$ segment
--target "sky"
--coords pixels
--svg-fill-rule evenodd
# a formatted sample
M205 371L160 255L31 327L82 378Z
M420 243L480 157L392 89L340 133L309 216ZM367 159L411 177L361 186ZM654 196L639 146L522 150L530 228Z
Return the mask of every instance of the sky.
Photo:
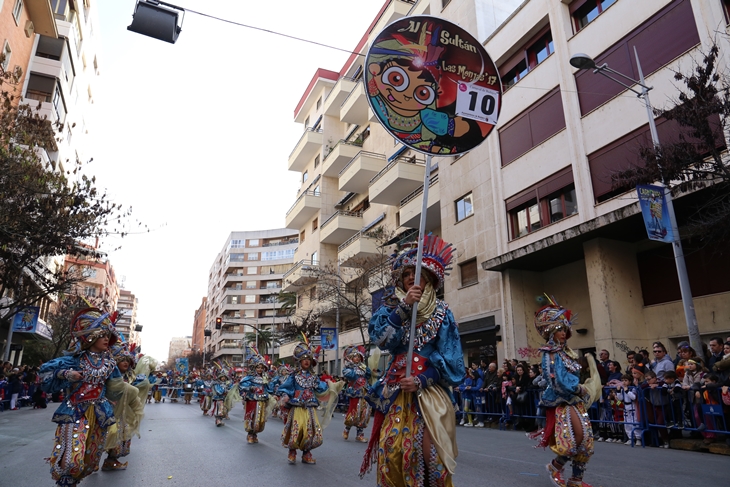
M136 230L124 238L110 237L102 241L120 283L138 298L138 320L142 327L142 352L166 361L171 337L192 335L194 314L207 294L209 269L231 232L283 228L286 213L295 200L301 174L287 171L288 157L301 135L304 126L293 121L294 109L318 67L339 72L349 54L186 12L178 42L171 44L128 31L136 0L97 1L99 24L94 34L102 38L99 57L100 76L95 84L95 112L89 128L93 161L87 168L113 201L133 209L128 228ZM350 50L354 48L386 0L343 1L339 0L280 0L276 2L253 2L237 0L178 0L171 3L214 16ZM151 231L136 231L138 219Z

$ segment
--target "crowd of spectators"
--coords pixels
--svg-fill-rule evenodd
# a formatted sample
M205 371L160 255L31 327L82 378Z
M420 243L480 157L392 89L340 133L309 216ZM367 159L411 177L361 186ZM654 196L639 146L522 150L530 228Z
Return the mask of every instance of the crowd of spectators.
M0 411L8 410L17 410L21 407L27 406L42 407L46 407L45 394L40 387L40 379L38 373L38 367L31 367L24 365L16 367L10 362L2 362L0 369Z
M723 439L730 444L730 338L713 337L705 349L696 352L687 341L679 342L674 359L663 342L655 341L650 349L628 352L624 364L612 359L607 349L598 352L597 365L604 389L602 397L589 410L596 441L619 442L629 445L647 443L665 448L669 447L670 439L686 437L701 439L706 445ZM504 361L500 368L496 362L471 363L463 384L455 390L459 409L460 425L466 427L485 427L492 423L529 432L541 427L544 421L544 412L540 406L540 395L545 386L540 365L512 359ZM589 370L585 361L583 371Z

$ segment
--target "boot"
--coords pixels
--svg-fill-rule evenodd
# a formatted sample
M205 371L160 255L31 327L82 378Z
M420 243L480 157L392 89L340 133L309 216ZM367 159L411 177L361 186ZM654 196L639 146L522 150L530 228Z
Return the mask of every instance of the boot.
M309 464L316 464L316 460L313 457L311 451L304 451L302 457L302 463Z
M582 481L582 479L577 479L572 477L566 482L566 487L591 487L590 485Z
M123 463L118 461L118 459L111 457L107 457L104 462L102 466L102 471L124 470L127 468L128 462Z
M248 444L252 444L256 443L256 437L254 434L250 433L247 436L247 440Z
M562 477L562 471L557 469L554 465L552 461L546 465L546 469L550 476L551 481L554 487L566 487L566 484Z
M357 434L356 441L359 442L366 443L367 441L368 440L364 437L364 433L362 428L358 428L357 430Z
M345 428L342 435L344 440L348 440L349 436L349 428Z
M288 463L291 464L295 464L296 462L296 455L297 457L296 449L289 449L288 454Z

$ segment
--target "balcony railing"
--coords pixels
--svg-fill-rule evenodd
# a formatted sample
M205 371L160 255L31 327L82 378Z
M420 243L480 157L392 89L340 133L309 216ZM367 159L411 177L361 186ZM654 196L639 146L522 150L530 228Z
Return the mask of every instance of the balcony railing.
M370 180L369 185L372 185L398 163L410 163L416 165L425 165L425 160L419 159L414 156L404 157L406 156L399 156L390 161L383 169Z
M376 153L365 151L360 151L356 156L351 159L348 163L339 173L340 178L350 167L352 165L362 156L369 156L375 158L380 158L384 159L385 158L384 154Z
M288 216L293 210L296 206L301 200L303 198L308 195L311 196L321 196L321 195L320 191L316 191L310 190L309 191L305 191L301 193L292 206L287 212L286 215Z
M310 260L301 260L295 264L292 268L287 271L283 276L284 279L291 276L295 272L300 269L307 270L314 270L318 268L318 262L313 262Z
M423 187L420 187L401 200L400 205L401 208L411 201L413 200L423 193ZM439 174L434 175L429 181L429 188L435 184L439 181Z
M334 220L339 216L362 217L363 211L354 211L356 212L349 211L339 210L329 217L320 225L320 229L326 227L330 222Z
M277 243L266 243L261 246L262 247L269 247L287 245L298 243L299 243L299 238L293 238L286 241L285 241Z
M310 133L322 133L323 131L321 128L316 130L314 128L308 127L295 145L289 156L290 159L292 156L296 151L299 146L299 145L309 134Z

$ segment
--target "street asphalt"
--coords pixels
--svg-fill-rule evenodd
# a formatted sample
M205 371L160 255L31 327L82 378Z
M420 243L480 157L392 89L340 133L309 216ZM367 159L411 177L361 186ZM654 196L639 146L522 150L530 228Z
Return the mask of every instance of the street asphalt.
M373 472L360 481L358 473L366 445L354 442L354 428L348 442L342 439L342 415L337 413L326 430L324 444L313 452L317 460L317 465L287 465L286 451L280 444L282 421L271 418L255 445L247 445L242 420L242 405L236 406L225 426L216 428L213 418L203 416L197 404L165 403L147 405L141 431L142 437L133 439L128 470L94 473L80 484L85 487L178 486L260 486L273 487L284 486L359 487L376 485ZM620 444L596 443L596 452L588 465L584 480L595 487L676 487L728 485L730 477L730 459L726 456L668 449L631 447ZM534 448L534 443L521 432L459 427L457 433L459 452L457 471L453 481L456 486L519 487L547 487L551 485L543 466L553 457L550 452ZM46 410L24 409L0 413L0 487L38 487L54 485L44 459L50 455L55 426L49 419L58 404L51 403Z

